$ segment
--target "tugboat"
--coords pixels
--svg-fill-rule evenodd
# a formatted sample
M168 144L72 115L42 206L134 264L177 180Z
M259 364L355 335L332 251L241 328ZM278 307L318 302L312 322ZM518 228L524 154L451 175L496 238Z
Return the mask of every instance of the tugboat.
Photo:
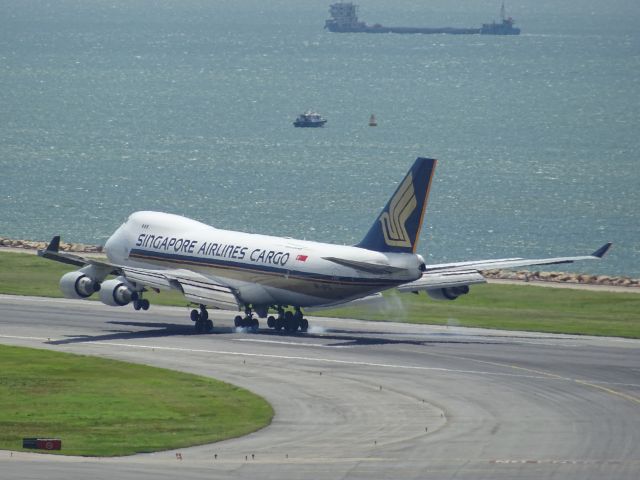
M297 117L293 124L296 127L323 127L327 121L327 120L317 113L311 111L307 111Z

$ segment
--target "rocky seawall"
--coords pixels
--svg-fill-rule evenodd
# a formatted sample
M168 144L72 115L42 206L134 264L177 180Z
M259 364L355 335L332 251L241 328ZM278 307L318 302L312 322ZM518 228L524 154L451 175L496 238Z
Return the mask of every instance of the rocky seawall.
M570 284L597 285L619 287L640 288L640 279L620 276L596 275L580 273L574 273L520 270L521 271L505 270L487 270L482 272L485 277L489 279L529 282L550 282ZM17 240L0 237L0 252L3 247L8 248L30 250L46 249L47 243L43 242L23 240ZM76 243L65 243L61 242L59 250L78 253L100 253L104 250L102 246Z
M49 243L45 242L22 240L16 240L3 237L0 236L0 250L2 252L1 247L18 249L31 250L45 249ZM68 243L60 242L60 250L69 252L84 253L100 253L104 250L102 246L82 244L78 243Z
M506 270L488 270L482 272L485 277L489 279L506 280L528 282L552 282L566 284L599 285L603 286L618 287L640 288L640 279L620 276L596 275L580 273L555 272L541 271L530 271L522 270L518 271Z

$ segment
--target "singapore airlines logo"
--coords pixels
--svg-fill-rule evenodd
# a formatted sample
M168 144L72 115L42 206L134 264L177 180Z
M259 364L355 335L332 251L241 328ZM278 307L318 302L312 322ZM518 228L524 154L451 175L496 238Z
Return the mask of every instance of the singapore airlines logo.
M398 189L396 193L390 201L388 211L383 212L378 220L380 220L385 242L388 246L403 247L411 247L411 240L406 228L406 222L417 206L417 202L413 185L412 174L409 173Z

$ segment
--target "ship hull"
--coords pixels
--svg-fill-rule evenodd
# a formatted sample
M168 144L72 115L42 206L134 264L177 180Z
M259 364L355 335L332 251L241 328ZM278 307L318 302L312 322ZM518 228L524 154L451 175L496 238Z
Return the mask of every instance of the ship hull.
M332 32L339 33L386 33L409 34L481 34L481 28L457 28L449 27L433 28L411 27L398 27L368 26L346 27L335 25L327 25L327 29Z

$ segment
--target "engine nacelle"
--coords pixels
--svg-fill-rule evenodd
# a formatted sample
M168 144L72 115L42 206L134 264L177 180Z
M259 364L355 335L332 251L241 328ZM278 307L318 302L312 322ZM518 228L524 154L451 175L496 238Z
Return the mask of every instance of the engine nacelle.
M102 303L111 306L124 306L134 300L138 299L138 294L130 283L122 277L116 277L118 278L103 282L100 291L100 299Z
M467 284L462 286L452 287L436 289L431 289L427 290L427 294L433 299L438 300L453 300L457 299L460 295L464 295L469 293L469 287Z
M96 281L81 271L74 271L64 274L60 280L59 285L64 297L68 298L79 299L87 298L101 289L100 283Z

